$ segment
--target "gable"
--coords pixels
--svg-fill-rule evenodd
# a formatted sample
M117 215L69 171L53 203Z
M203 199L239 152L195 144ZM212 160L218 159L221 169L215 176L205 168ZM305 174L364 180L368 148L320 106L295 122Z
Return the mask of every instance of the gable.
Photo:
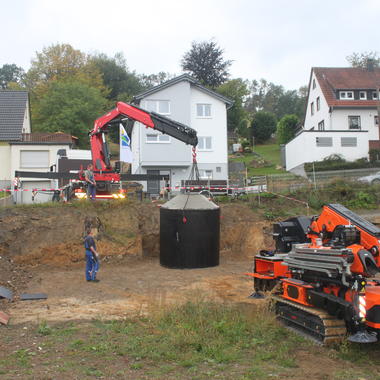
M0 93L0 141L17 141L21 140L25 114L27 109L28 97L28 92L24 91L14 91L2 90Z

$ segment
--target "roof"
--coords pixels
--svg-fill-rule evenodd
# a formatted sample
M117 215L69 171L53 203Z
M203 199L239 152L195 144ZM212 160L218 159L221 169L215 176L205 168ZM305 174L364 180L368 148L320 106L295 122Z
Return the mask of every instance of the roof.
M187 81L193 86L197 88L201 91L222 101L229 107L233 105L233 101L230 99L202 85L191 76L188 74L183 74L165 82L146 91L135 96L134 100L140 101L142 99L152 94L174 85L183 81Z
M45 143L52 144L72 144L76 140L78 140L78 138L69 134L61 132L52 133L38 132L33 133L26 133L22 134L21 140L14 143L27 144Z
M375 68L371 71L360 68L324 68L318 67L316 68L312 68L319 83L326 100L329 106L356 107L375 107L379 104L377 100L341 100L336 98L336 90L374 90L380 86L380 68Z
M25 113L28 102L28 91L20 91L0 90L0 140L5 141L17 141L21 140L21 137Z

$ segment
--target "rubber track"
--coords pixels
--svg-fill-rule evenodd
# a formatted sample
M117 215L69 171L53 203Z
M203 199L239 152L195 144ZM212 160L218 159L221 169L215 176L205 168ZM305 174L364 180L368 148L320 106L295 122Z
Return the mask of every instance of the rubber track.
M341 342L345 337L347 333L345 322L330 315L324 310L305 306L283 298L277 295L272 295L271 299L277 303L278 302L289 305L297 309L319 318L324 329L324 332L317 330L311 331L308 333L304 326L300 326L296 323L295 323L290 319L277 315L280 320L284 321L287 326L310 339L322 345L329 345ZM322 339L317 339L315 335L319 336Z

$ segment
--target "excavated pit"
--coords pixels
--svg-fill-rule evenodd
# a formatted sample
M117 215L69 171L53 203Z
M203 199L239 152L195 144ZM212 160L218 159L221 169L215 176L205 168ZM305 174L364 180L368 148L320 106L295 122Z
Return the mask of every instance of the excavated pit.
M273 246L271 235L264 232L270 230L271 223L260 220L248 205L234 204L221 205L220 254L220 266L212 268L194 269L187 271L162 268L159 264L159 205L150 203L126 203L100 202L96 204L13 208L0 210L0 284L12 289L16 295L16 302L0 301L0 310L7 310L11 315L11 322L15 324L30 321L105 318L121 318L129 313L145 313L153 305L160 307L167 304L183 302L192 297L201 297L226 302L246 303L252 287L251 281L243 274L251 269L252 259L258 250ZM83 239L85 228L90 226L96 232L98 250L102 256L99 284L89 284L84 282L84 256ZM20 302L17 297L23 291L47 293L49 297L46 301L30 302Z

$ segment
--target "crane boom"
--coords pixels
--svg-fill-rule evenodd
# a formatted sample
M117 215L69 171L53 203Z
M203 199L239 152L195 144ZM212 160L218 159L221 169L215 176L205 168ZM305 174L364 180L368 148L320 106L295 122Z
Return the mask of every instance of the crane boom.
M148 112L134 105L122 102L118 102L115 109L102 116L95 121L93 130L90 133L91 146L93 163L96 170L104 172L108 172L112 170L110 162L108 148L105 137L106 130L113 124L117 124L123 121L127 118L133 122L136 121L141 123L148 127L173 137L185 143L194 146L198 144L197 132L193 129L183 124L163 116L154 112Z

